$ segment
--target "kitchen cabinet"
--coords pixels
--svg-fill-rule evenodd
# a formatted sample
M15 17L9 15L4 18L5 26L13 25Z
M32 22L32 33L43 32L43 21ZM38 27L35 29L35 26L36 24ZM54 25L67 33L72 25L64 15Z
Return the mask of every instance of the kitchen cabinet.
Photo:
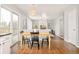
M14 35L12 35L11 46L15 44L17 41L18 43L18 35L16 34Z
M0 54L10 54L11 50L10 52L11 48L10 50L11 42L11 35L7 35L0 37Z
M3 42L2 47L2 51L3 49L2 53L4 54L8 53L6 54L10 53L10 49L9 40L7 40Z
M2 51L1 46L1 42L0 45L0 55L1 53L1 49Z

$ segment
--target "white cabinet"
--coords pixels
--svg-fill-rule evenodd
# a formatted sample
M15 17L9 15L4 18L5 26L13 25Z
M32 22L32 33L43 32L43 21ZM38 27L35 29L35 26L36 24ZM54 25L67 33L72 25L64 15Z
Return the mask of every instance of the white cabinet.
M10 52L10 38L11 37L7 36L5 38L5 42L4 40L2 44L3 46L2 45L3 49L2 50L4 51L1 53L5 54L9 54Z
M0 55L1 53L1 49L2 51L1 46L1 42L0 45Z
M17 41L18 43L18 34L16 35L12 35L11 45L14 45Z
M10 54L11 50L10 52L11 40L11 35L8 35L0 37L0 54Z
M4 37L0 37L0 54L2 54L3 48L3 42L5 39L4 38L6 37L2 36Z
M8 39L7 41L3 42L3 52L1 53L5 54L9 54L10 52L10 44Z

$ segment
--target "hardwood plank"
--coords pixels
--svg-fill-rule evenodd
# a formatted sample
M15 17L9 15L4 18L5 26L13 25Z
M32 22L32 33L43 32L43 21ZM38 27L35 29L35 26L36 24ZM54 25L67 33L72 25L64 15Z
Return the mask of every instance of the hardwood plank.
M51 38L51 43L50 41L51 45L50 47L52 49L49 49L49 47L46 46L42 48L43 47L40 47L39 51L37 47L33 47L33 49L28 48L27 45L23 45L22 47L18 45L21 45L19 43L10 49L12 49L12 52L15 51L15 54L79 54L79 48L78 48L72 44L67 42L66 42L60 38L56 36L53 38ZM16 48L17 46L17 50Z

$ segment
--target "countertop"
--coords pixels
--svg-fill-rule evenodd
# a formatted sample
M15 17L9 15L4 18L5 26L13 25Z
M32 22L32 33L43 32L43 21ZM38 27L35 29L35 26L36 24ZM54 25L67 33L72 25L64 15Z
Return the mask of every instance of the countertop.
M13 33L2 33L1 35L0 33L0 37L1 37L12 34Z

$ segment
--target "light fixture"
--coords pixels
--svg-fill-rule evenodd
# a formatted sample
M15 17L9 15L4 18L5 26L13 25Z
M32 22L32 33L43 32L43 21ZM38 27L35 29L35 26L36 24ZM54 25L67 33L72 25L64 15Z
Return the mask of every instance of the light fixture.
M29 14L33 16L35 16L37 13L36 5L33 4L31 5L30 6Z

